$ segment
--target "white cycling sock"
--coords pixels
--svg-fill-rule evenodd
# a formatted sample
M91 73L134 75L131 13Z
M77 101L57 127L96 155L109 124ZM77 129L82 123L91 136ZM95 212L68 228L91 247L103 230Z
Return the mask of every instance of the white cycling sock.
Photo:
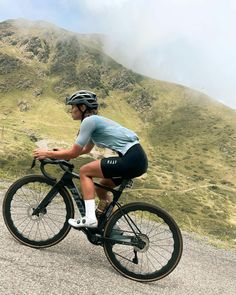
M93 220L96 220L95 209L95 199L90 199L92 200L85 200L85 209L86 215L85 213L86 217L87 217Z

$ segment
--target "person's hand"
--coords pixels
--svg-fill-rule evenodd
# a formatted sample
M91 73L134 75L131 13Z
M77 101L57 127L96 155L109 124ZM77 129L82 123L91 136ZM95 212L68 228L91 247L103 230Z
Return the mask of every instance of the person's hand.
M35 150L34 149L33 155L36 159L40 160L44 159L48 157L47 152L49 151L46 149L39 148Z

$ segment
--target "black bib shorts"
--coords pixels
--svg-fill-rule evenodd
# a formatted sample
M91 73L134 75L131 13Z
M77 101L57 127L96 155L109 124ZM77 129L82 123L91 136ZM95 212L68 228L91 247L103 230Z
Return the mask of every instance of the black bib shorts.
M101 169L105 178L112 179L117 186L121 183L123 179L129 179L134 178L140 176L146 172L148 167L148 162L147 157L141 145L139 144L134 144L123 156L120 152L118 157L113 157L103 158L101 161Z

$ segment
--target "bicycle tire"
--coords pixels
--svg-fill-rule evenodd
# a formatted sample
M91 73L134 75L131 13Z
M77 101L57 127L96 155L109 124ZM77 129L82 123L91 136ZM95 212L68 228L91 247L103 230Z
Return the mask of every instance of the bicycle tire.
M179 227L171 216L164 210L156 206L140 202L138 203L131 203L121 207L111 217L106 225L104 232L105 239L103 246L106 256L113 267L120 273L127 278L141 282L149 282L161 279L171 273L179 263L182 254L183 246L182 236ZM140 247L120 244L123 241L131 241L138 238L139 241L144 242L144 248ZM117 244L116 240L121 241ZM135 231L136 235L134 234L133 230ZM133 225L136 224L137 228ZM130 221L132 220L134 224Z
M32 216L33 208L36 208L39 203L55 183L56 182L41 175L28 175L16 181L8 190L3 201L3 213L4 221L9 231L16 240L27 246L35 248L44 248L52 246L64 239L69 232L71 228L67 220L74 217L74 207L70 196L66 188L61 188L51 202L45 209L43 213L40 213L37 217L36 215Z

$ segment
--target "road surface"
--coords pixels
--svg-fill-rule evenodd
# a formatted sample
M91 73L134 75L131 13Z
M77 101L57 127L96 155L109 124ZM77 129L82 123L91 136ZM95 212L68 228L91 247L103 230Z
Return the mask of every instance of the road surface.
M184 249L182 258L176 269L167 277L159 281L151 283L139 283L125 278L112 268L105 256L102 247L93 245L89 243L83 233L73 230L71 230L68 236L60 243L50 248L39 250L33 249L22 245L15 241L6 228L1 213L0 223L0 295L42 295L46 294L51 295L93 295L97 294L112 295L118 295L122 294L137 295L153 294L164 295L201 295L205 294L210 295L230 295L236 294L236 253L224 250L217 249L203 242L198 240L192 235L184 234ZM7 186L6 182L0 181L0 206Z

